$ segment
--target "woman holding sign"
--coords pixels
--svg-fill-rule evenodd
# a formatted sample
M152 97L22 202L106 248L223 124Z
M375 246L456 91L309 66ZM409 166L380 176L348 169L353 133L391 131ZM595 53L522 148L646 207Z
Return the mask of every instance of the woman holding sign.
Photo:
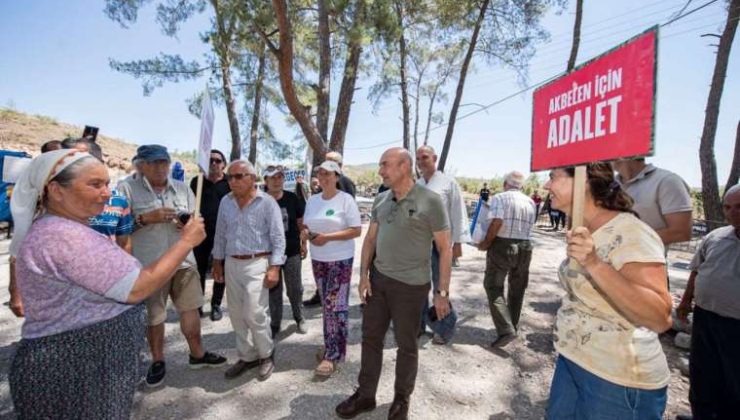
M547 419L598 418L603 414L611 418L661 419L666 405L666 388L670 378L667 362L657 335L671 326L672 301L667 289L664 247L658 235L632 212L632 200L614 179L610 164L596 163L587 166L587 182L583 217L585 226L575 228L567 233L567 256L579 263L575 269L565 260L559 268L559 278L568 292L557 315L555 334L555 346L559 354L552 382ZM574 168L552 170L546 186L551 195L553 208L571 215L574 185Z

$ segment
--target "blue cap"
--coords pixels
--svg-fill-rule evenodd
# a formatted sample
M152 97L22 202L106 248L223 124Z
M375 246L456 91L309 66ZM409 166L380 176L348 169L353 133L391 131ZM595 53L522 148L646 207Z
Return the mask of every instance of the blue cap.
M457 314L450 304L450 312L446 317L441 320L437 319L436 310L434 306L430 307L428 311L424 315L425 322L433 332L439 335L447 342L451 340L454 334L457 320Z
M142 145L137 148L137 153L133 160L144 162L151 162L159 160L164 160L171 161L170 156L165 146L157 145Z

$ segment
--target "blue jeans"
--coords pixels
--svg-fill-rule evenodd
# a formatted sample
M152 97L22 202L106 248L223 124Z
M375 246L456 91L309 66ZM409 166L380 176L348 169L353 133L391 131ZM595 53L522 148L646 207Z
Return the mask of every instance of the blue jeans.
M439 269L439 254L436 247L433 242L431 253L431 262L432 284L432 293L439 288L439 280L440 276ZM421 328L421 332L424 332L426 328L425 318L424 315L428 310L430 306L428 299L425 299L424 306L422 310Z
M667 388L655 390L646 390L621 386L600 378L580 367L563 356L559 356L551 386L546 420L575 419L582 420L644 420L661 419L665 410L667 399Z

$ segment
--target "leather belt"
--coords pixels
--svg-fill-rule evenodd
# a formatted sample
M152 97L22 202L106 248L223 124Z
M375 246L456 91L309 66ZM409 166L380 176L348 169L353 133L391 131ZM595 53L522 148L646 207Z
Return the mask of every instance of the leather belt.
M262 253L258 253L246 255L235 255L229 256L232 258L240 260L249 260L257 258L266 257L271 255L271 252L260 252Z

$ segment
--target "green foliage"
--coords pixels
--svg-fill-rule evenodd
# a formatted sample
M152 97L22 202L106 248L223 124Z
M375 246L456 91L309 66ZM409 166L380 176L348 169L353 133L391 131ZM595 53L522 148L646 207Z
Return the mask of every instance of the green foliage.
M137 60L126 62L121 62L111 58L109 62L110 67L114 70L132 75L135 79L142 79L143 94L149 97L155 88L160 87L166 82L177 83L181 81L192 80L200 78L206 71L218 69L210 66L202 67L200 63L194 60L186 62L181 56L161 53L158 57L151 59Z

